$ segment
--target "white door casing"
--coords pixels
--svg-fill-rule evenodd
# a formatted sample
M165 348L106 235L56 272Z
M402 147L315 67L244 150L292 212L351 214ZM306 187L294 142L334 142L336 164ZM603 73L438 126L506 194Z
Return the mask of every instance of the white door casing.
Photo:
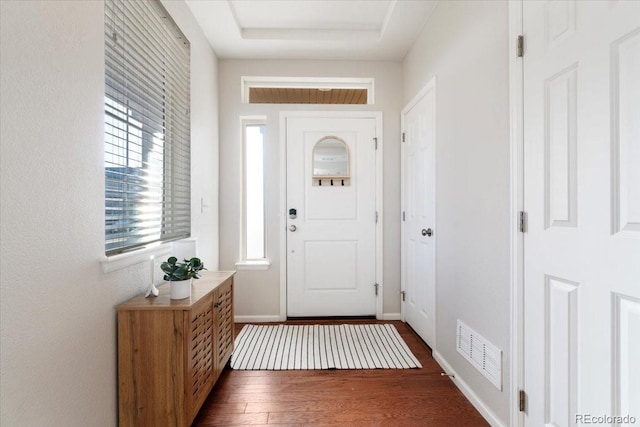
M527 213L527 228L524 234L523 337L523 387L527 394L525 426L574 426L584 424L587 416L634 417L640 422L640 242L640 60L640 2L622 1L525 1L523 5L524 65L524 173L524 209ZM617 426L622 419L610 418L603 423Z
M402 154L402 252L401 263L403 300L402 307L403 320L410 324L427 344L435 349L436 314L436 277L435 270L436 244L435 171L436 124L435 117L435 78L433 78L404 109L401 116L403 133Z
M378 314L376 294L377 270L377 173L376 139L379 120L375 117L352 117L326 113L305 115L291 115L284 120L286 128L286 205L284 214L286 218L286 314L290 317L329 316L353 316ZM342 140L347 145L350 164L350 177L343 186L339 180L333 186L325 179L321 185L314 184L312 177L314 146L327 135ZM289 217L289 209L296 209L296 218Z

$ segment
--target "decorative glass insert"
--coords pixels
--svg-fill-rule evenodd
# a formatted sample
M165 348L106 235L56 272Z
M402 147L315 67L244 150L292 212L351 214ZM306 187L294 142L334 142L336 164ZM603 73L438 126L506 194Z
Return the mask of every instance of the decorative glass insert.
M350 185L350 161L349 150L345 141L335 136L326 136L319 140L315 145L313 151L313 175L312 177L314 186L346 186Z

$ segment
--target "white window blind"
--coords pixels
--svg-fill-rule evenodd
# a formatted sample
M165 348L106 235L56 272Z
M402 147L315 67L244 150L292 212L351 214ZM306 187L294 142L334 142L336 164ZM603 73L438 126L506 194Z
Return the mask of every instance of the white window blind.
M190 76L190 44L158 0L140 1L105 0L105 56L106 78L105 103L105 230L107 255L117 254L156 242L176 240L190 235Z

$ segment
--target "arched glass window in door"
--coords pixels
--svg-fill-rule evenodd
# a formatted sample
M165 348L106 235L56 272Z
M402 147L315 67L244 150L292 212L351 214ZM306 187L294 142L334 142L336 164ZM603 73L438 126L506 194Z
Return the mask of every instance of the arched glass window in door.
M315 145L313 151L313 175L312 177L314 186L346 186L350 185L350 161L349 150L345 141L335 136L327 136L320 139Z

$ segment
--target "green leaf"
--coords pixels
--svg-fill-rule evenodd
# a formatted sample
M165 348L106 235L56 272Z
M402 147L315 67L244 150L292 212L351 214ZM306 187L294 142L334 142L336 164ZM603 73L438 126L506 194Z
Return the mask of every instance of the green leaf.
M174 267L167 262L163 262L161 265L161 267L162 271L168 274L170 274L174 269Z
M180 280L188 279L190 277L189 273L188 266L184 264L182 264L173 272L173 276Z

